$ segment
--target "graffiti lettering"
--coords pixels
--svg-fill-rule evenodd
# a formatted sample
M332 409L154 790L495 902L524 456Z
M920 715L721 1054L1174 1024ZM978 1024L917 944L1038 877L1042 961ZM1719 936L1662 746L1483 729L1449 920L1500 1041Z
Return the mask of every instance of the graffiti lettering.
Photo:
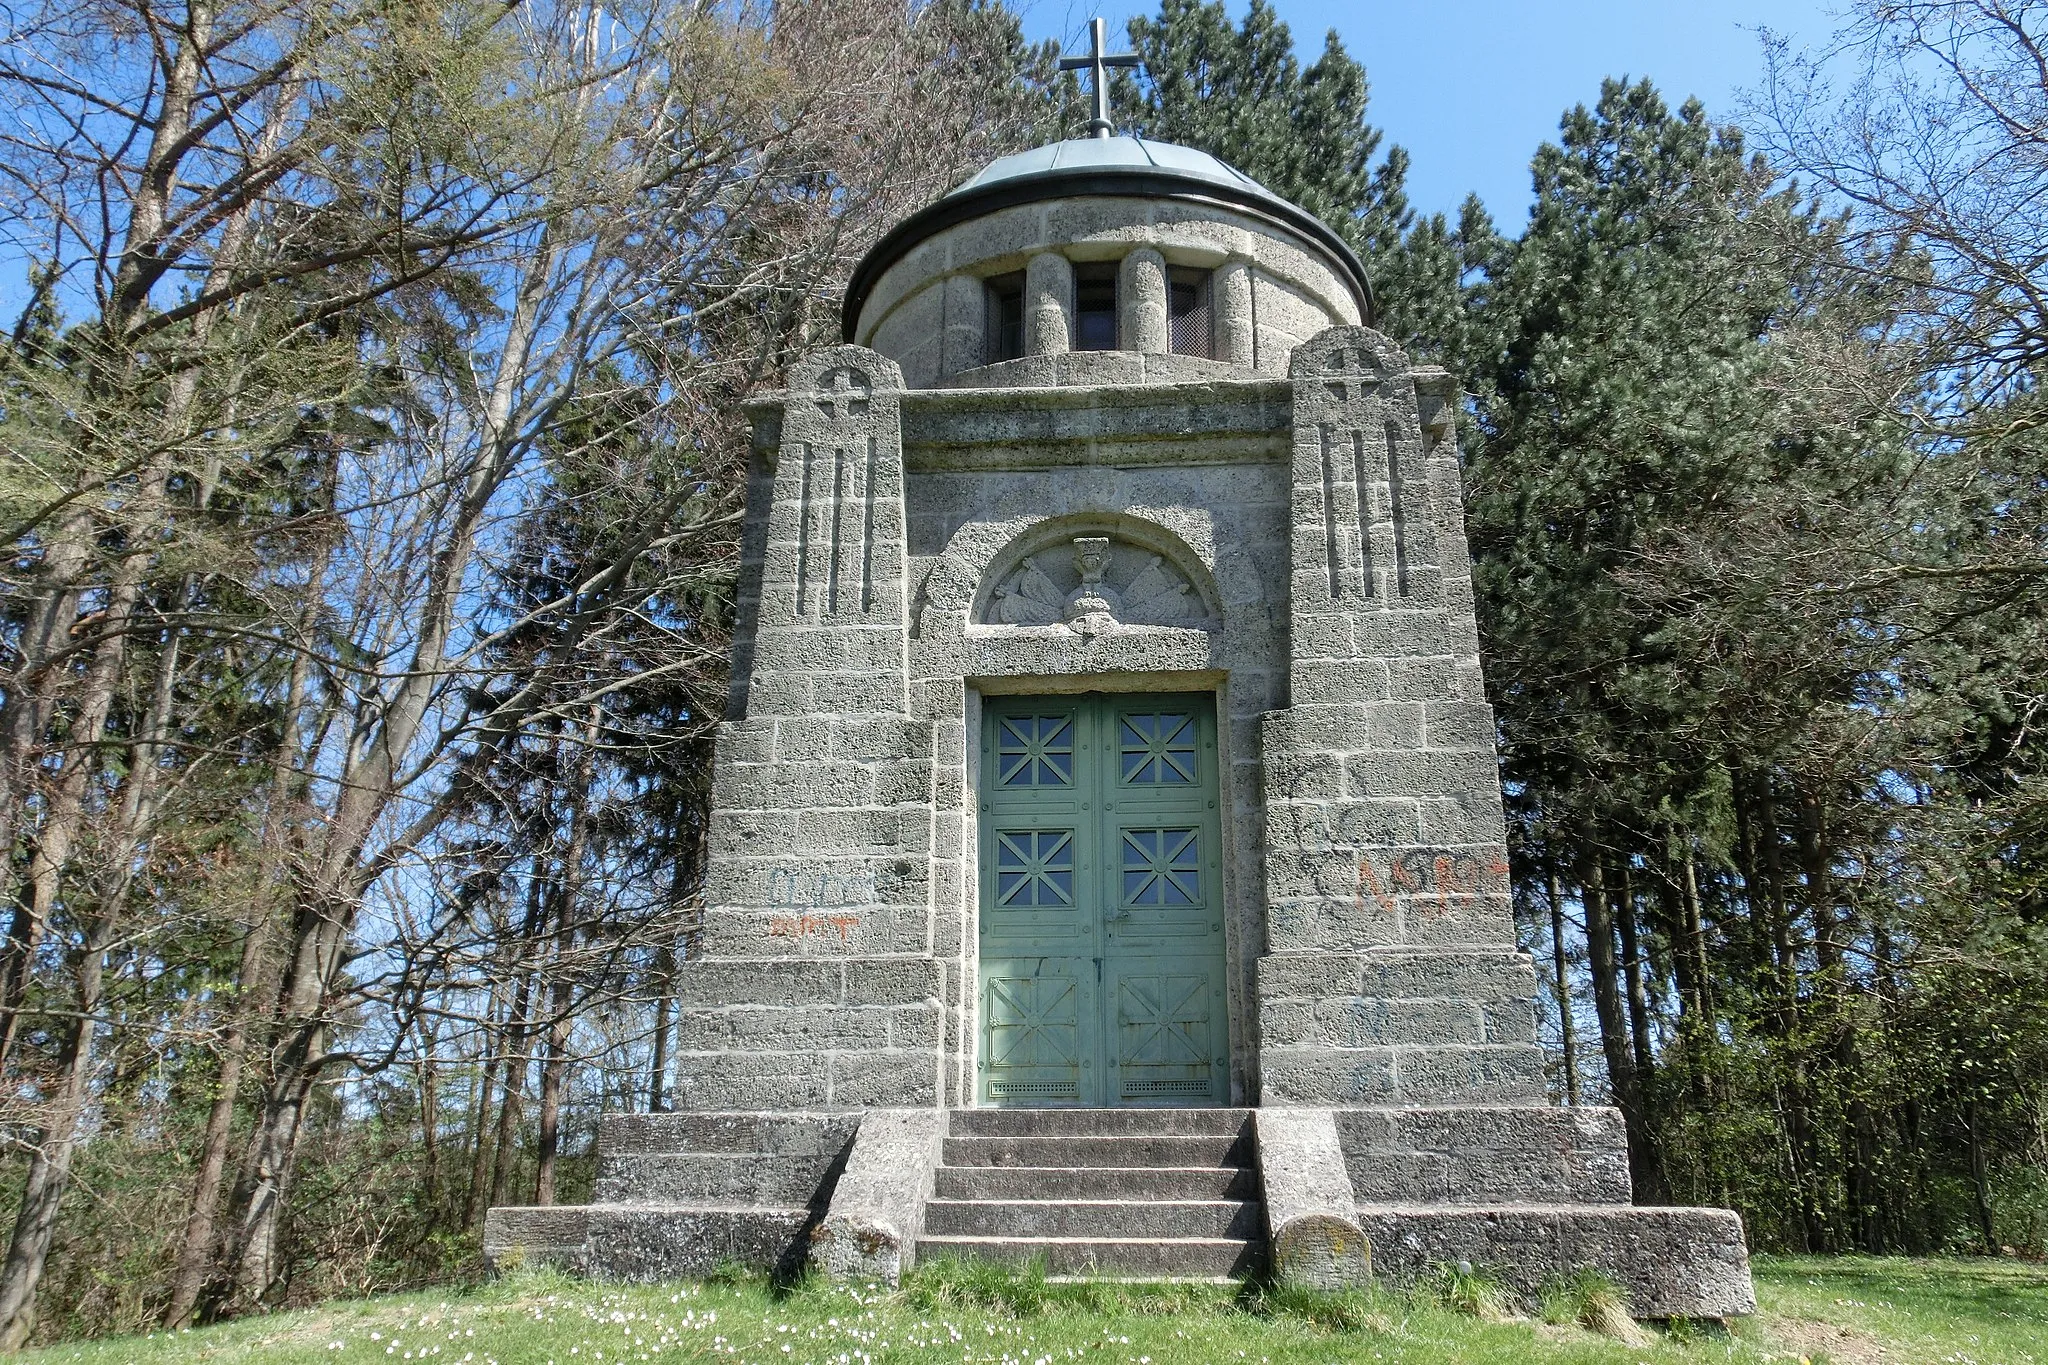
M872 906L877 902L877 885L875 871L871 869L841 874L794 869L778 868L769 875L768 902L779 908L806 911Z
M1359 859L1354 904L1362 910L1369 901L1389 917L1397 913L1400 896L1423 900L1425 913L1431 908L1448 913L1451 897L1506 892L1509 867L1502 852L1495 847L1479 852L1424 848L1409 850L1398 855L1374 852Z
M861 916L849 914L821 915L804 914L789 916L770 916L768 936L798 939L836 930L843 944L848 941L851 930L859 925Z

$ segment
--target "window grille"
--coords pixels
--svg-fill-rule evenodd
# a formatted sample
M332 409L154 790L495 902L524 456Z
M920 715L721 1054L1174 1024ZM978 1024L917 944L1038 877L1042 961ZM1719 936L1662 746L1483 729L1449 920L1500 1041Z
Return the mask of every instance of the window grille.
M988 347L988 363L1017 359L1023 355L1024 329L1023 325L1025 280L1022 272L993 277L987 281Z
M1170 348L1173 353L1214 359L1211 295L1211 272L1177 267L1168 271L1168 297L1170 332Z
M1118 344L1117 293L1117 265L1113 262L1076 265L1074 269L1075 289L1074 348L1083 351L1115 350Z

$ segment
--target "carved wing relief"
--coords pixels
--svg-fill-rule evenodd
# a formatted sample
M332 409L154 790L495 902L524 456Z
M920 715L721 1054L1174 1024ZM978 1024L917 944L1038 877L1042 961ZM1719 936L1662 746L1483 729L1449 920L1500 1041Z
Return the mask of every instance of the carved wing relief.
M1046 626L1064 624L1078 633L1089 634L1124 626L1171 626L1198 628L1208 625L1206 608L1191 583L1159 554L1106 536L1075 537L1071 555L1049 551L1028 557L996 586L987 605L987 624Z
M1051 625L1061 623L1067 593L1039 568L1034 556L1027 556L1006 584L997 587L990 607L990 615L994 623L1020 625Z

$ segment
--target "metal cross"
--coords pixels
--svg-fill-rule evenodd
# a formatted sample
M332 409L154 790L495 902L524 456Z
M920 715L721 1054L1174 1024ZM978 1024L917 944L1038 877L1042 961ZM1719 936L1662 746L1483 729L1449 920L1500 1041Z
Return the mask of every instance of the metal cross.
M1143 60L1135 53L1106 54L1106 23L1099 15L1091 23L1092 53L1084 57L1063 57L1059 63L1060 70L1088 70L1092 73L1093 89L1093 115L1088 125L1089 136L1106 139L1113 135L1114 127L1108 116L1109 81L1107 68L1140 68Z

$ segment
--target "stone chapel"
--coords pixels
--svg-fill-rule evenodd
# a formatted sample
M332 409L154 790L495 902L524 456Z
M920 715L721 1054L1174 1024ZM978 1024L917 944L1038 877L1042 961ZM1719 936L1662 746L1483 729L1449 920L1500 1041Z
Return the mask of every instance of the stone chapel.
M1467 1260L1529 1295L1551 1274L1595 1265L1624 1285L1637 1316L1722 1318L1754 1307L1742 1228L1728 1210L1634 1206L1619 1113L1550 1104L1535 1029L1536 977L1514 934L1492 713L1482 685L1453 426L1456 383L1374 332L1367 267L1329 226L1205 153L1113 133L1099 108L1095 134L1002 158L883 237L851 277L843 339L792 367L786 390L750 405L754 453L729 716L719 728L702 924L679 970L674 1112L607 1116L594 1204L490 1211L486 1253L632 1279L700 1274L724 1260L891 1279L922 1257L1043 1257L1054 1274L1223 1277L1273 1272L1331 1286Z

